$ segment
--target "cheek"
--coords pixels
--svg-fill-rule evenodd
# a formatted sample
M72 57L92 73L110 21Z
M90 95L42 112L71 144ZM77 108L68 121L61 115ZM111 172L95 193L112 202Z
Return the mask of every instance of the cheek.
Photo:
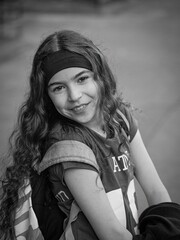
M98 84L94 81L93 81L90 86L87 87L88 90L90 95L95 99L99 99L100 95L100 88Z
M57 102L53 102L54 106L58 113L61 113L59 114L64 115L65 110L63 109L65 109L65 105L61 103Z
M101 99L101 95L100 86L95 82L93 87L94 87L93 91L94 95L94 98L98 104L100 103Z
M64 98L60 97L54 96L49 95L50 99L51 99L52 103L57 110L59 111L60 109L60 112L62 108L63 109L65 105L65 101Z

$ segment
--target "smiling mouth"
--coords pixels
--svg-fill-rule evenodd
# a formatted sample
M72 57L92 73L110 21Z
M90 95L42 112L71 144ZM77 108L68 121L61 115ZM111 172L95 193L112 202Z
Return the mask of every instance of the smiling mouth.
M88 104L83 104L78 106L77 106L71 109L72 111L77 112L75 113L81 112L86 108Z

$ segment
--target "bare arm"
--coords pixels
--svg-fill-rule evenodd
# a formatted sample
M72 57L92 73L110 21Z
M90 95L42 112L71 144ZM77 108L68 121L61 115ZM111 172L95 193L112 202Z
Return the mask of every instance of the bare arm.
M109 239L118 240L131 240L132 236L129 231L126 230L120 223L116 217L111 207L98 173L91 170L83 169L69 169L65 171L65 181L67 185L74 197L79 206L83 212L86 216L97 235L100 240L111 240Z
M135 165L135 175L143 190L146 196L149 205L157 204L161 202L167 202L171 201L171 200L167 191L160 179L158 174L147 151L142 139L139 131L138 130L135 136L130 145Z

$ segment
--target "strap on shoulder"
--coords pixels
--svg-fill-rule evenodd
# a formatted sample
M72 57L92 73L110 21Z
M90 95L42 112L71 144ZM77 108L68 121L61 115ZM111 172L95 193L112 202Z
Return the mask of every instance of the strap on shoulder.
M130 140L130 134L129 136L130 129L130 125L128 120L124 114L118 109L116 110L118 117L119 118L121 119L123 123L121 129L122 132L125 137L129 140Z
M124 123L129 133L130 129L130 125L125 115L118 109L117 110L117 114L120 116Z

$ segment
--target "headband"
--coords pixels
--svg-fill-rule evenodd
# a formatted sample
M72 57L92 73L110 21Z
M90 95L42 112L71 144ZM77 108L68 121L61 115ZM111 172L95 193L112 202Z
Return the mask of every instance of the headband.
M58 72L64 69L72 67L78 67L85 68L92 71L92 66L90 62L82 55L77 53L66 50L60 50L53 53L46 57L43 63L43 69L45 73L45 77L47 82Z

